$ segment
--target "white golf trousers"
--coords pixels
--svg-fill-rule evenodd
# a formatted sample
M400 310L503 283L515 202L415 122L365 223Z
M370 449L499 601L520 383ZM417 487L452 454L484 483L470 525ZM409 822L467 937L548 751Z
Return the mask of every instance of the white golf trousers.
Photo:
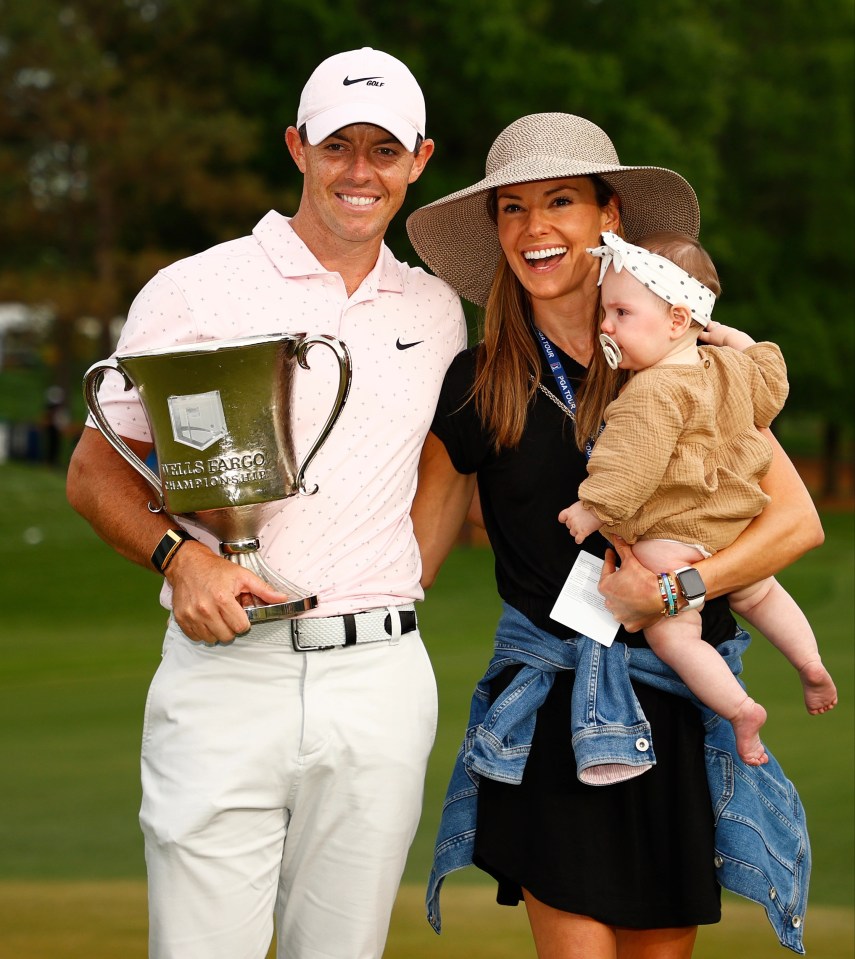
M380 959L394 899L420 814L425 768L436 730L437 696L432 666L417 630L391 641L306 653L251 638L239 638L230 646L207 647L191 643L172 622L165 640L164 655L147 697L142 746L143 798L140 819L144 834L149 885L151 959L264 959L276 927L278 959Z

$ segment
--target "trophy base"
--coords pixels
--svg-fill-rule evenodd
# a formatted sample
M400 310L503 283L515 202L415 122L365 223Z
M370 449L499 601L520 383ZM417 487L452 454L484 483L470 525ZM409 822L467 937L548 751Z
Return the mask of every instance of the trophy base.
M317 596L307 595L286 603L265 605L252 605L244 607L246 614L251 625L272 621L277 621L290 618L298 614L314 608L318 605Z
M287 594L294 598L282 603L265 604L255 594L245 594L242 603L251 625L291 618L301 613L315 608L318 604L318 597L307 592L273 570L258 553L258 539L236 543L221 543L221 551L226 558L250 570L279 592Z

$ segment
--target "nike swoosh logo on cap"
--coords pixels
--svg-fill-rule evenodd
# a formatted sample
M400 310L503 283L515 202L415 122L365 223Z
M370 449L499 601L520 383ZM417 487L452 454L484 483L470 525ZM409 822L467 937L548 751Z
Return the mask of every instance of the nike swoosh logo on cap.
M416 341L408 343L402 343L399 337L396 342L396 348L399 350L406 350L421 344L425 341Z
M370 77L357 78L352 80L347 77L345 77L343 81L343 85L347 86L362 82L381 79L381 77L375 76L368 76Z

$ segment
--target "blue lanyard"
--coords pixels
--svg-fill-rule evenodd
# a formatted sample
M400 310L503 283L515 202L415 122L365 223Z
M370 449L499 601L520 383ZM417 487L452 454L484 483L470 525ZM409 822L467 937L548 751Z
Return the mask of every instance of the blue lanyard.
M577 406L575 398L575 392L554 346L541 330L535 327L535 331L538 335L541 347L560 391L563 395L565 403L571 414L571 418L575 420ZM589 438L585 445L586 456L589 458L593 449L593 442Z

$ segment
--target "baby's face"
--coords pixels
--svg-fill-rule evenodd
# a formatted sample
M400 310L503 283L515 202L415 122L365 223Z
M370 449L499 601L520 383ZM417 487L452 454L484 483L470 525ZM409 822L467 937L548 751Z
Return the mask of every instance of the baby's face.
M669 304L648 289L634 277L627 266L618 274L611 265L603 278L601 292L604 315L600 327L619 347L622 356L619 367L626 370L641 370L656 365L673 349L673 340L670 335L671 323Z

